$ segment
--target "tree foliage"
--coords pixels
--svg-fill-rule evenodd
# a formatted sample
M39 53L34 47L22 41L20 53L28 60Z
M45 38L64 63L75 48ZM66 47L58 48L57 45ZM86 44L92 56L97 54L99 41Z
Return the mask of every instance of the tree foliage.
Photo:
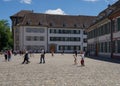
M9 49L7 48L12 48L13 46L12 32L10 31L10 27L8 21L6 20L0 20L0 51L6 48Z

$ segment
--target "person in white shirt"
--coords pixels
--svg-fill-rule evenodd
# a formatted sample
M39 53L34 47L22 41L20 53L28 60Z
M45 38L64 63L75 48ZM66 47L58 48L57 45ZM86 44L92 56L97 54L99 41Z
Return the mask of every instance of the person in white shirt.
M45 50L43 48L41 51L40 63L41 65L41 63L45 63Z
M84 52L82 50L80 53L81 59L80 63L81 61L81 66L85 66L84 61Z

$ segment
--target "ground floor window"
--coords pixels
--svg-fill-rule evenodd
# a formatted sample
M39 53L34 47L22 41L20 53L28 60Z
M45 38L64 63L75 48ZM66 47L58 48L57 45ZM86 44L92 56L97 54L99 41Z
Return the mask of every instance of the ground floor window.
M81 47L79 46L65 45L60 45L59 48L59 50L80 50Z
M73 41L71 42L76 41L80 41L80 37L50 37L50 41Z
M120 53L120 40L117 40L117 52Z
M34 45L27 45L26 48L27 50L31 50L36 52L41 51L39 50L46 48L44 46Z
M100 42L96 44L88 44L88 50L93 51L102 52L106 53L110 53L111 49L111 42L110 41L108 42Z
M90 51L94 51L95 49L95 45L93 44L88 44L88 50Z

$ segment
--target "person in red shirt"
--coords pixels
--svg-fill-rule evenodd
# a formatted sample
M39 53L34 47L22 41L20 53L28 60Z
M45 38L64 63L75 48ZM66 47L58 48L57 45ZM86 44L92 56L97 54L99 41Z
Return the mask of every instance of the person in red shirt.
M12 60L11 59L12 54L11 50L8 50L7 53L8 57L8 61Z

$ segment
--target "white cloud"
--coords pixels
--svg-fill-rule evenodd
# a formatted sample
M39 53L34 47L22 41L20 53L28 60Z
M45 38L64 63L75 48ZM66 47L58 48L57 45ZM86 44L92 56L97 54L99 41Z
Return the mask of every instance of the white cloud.
M15 0L18 1L21 3L30 4L32 3L32 0ZM14 1L12 0L2 0L6 2L9 1Z
M5 1L12 1L10 0L2 0Z
M85 1L89 1L94 2L99 0L83 0Z
M50 10L45 11L46 14L55 14L66 15L66 13L62 10L59 8L54 10L48 9Z
M19 2L27 4L31 4L32 0L22 0Z

